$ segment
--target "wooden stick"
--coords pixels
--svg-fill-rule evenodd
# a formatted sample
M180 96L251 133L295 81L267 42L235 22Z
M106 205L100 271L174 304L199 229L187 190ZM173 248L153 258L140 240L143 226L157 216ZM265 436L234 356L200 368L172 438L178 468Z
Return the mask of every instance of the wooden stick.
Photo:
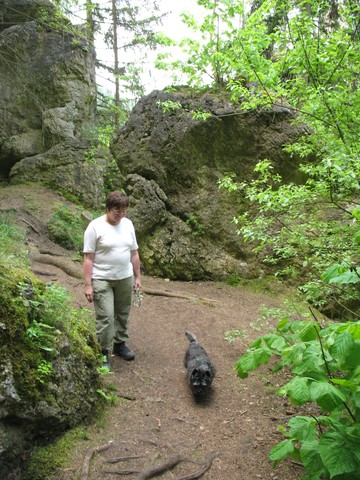
M96 453L101 452L106 450L112 446L114 442L111 440L106 444L102 445L88 449L84 459L82 469L81 476L81 480L88 480L90 467L90 463L93 455Z

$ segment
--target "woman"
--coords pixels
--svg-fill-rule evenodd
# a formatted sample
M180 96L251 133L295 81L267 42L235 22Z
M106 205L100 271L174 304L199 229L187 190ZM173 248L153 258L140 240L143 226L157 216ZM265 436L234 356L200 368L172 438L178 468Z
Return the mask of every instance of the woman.
M131 306L133 289L140 289L141 285L140 274L140 260L134 226L130 219L125 217L129 202L129 198L122 192L116 191L109 194L106 201L106 214L91 221L84 234L84 260L85 296L89 302L94 302L96 321L96 334L102 349L102 353L106 358L104 365L110 368L109 353L113 345L113 353L126 360L133 360L136 356L127 346L125 342L128 340L128 323Z

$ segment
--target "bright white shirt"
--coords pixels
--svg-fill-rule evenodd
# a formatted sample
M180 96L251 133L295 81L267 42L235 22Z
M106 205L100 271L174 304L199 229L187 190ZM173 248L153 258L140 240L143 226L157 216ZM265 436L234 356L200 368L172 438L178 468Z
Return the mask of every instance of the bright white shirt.
M123 217L118 225L111 225L106 220L106 214L91 221L86 230L84 236L84 253L95 253L92 275L92 279L117 280L127 278L133 275L133 267L130 261L131 256L130 251L139 249L138 248L134 227L132 221L127 218Z

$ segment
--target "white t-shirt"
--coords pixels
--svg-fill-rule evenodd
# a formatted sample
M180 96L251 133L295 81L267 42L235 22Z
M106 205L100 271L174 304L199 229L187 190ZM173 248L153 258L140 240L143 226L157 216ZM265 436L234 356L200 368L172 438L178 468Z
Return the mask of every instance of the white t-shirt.
M132 221L127 218L123 217L118 225L111 225L106 220L106 214L91 221L86 230L84 236L84 253L95 253L92 275L92 279L114 280L118 280L129 277L133 275L133 267L130 261L131 256L130 251L139 249L138 248L134 227Z

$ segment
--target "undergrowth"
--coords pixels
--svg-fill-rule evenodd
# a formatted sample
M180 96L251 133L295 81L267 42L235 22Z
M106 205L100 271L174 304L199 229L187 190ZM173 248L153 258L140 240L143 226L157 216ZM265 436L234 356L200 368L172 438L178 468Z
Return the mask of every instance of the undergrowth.
M285 439L274 447L269 455L275 466L282 460L288 457L302 463L307 473L302 478L306 480L328 479L345 480L356 479L360 469L360 368L359 364L360 352L360 322L351 322L335 323L320 321L313 312L310 318L300 317L294 320L291 315L284 315L274 331L260 337L250 344L247 351L236 363L237 375L243 379L252 371L265 364L272 358L278 359L274 371L277 372L284 368L290 369L293 378L279 389L278 395L287 396L294 405L314 404L319 407L321 415L299 415L292 418L285 427L279 427Z
M50 235L50 239L56 243L69 250L73 250L82 254L84 228L87 226L87 220L83 219L81 212L78 208L74 210L65 204L60 203L55 206L53 215L52 215L47 224Z

